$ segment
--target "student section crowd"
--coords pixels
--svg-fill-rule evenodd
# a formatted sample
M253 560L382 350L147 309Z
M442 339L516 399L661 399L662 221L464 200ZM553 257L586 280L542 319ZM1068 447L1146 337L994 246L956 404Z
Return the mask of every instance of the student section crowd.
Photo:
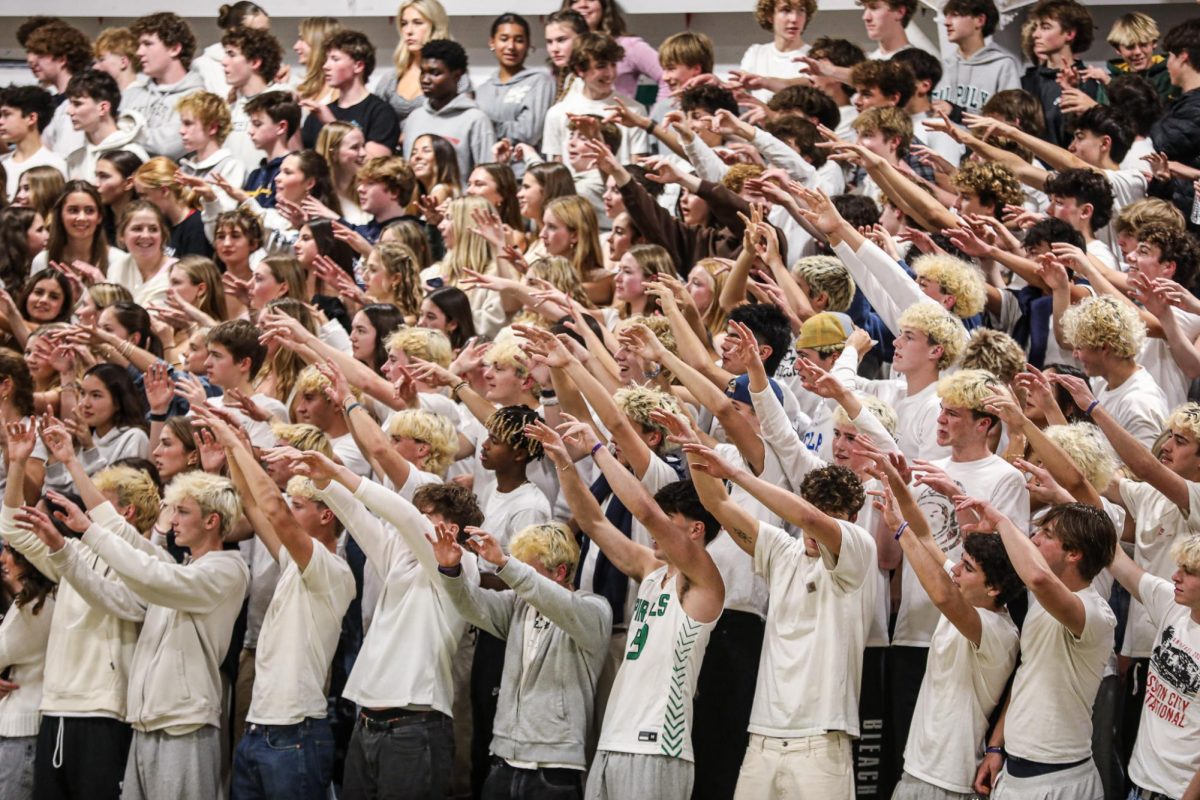
M394 50L332 17L303 19L290 67L266 9L245 0L219 9L220 41L202 49L183 17L163 11L89 37L58 17L30 17L15 29L33 78L0 93L0 798L490 798L1173 800L1200 800L1200 207L1200 16L1161 31L1151 13L1125 13L1104 33L1074 0L1043 0L1018 12L1022 54L995 44L1000 15L992 0L947 0L941 49L912 26L916 0L860 0L864 31L855 41L825 36L816 0L760 0L749 10L765 33L730 74L715 74L713 41L686 29L652 44L634 34L616 0L570 0L537 22L504 12L489 26L496 73L476 86L439 0L401 1Z

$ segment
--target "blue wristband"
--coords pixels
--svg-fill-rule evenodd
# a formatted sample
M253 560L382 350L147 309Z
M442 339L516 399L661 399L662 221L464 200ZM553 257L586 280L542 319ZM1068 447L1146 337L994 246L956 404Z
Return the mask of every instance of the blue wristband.
M901 536L905 530L909 527L909 523L906 521L901 524L897 530L894 535L894 539L898 541Z
M1099 404L1098 400L1094 399L1089 405L1085 411L1085 415L1089 417L1091 416L1093 411Z
M605 442L599 442L591 449L590 454L593 458L599 450L605 446Z

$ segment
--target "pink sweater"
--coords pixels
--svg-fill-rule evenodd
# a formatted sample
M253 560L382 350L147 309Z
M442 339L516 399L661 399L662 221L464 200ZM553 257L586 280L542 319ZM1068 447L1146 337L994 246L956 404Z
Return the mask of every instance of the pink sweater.
M665 97L669 90L662 80L662 69L658 59L658 53L639 36L621 36L617 40L624 50L624 57L618 65L618 72L614 87L618 93L631 98L636 96L639 76L644 75L659 83L659 97Z

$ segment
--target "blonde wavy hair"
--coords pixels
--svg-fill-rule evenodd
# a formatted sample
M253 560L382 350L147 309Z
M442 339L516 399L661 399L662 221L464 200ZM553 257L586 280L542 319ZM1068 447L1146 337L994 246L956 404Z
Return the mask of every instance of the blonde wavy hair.
M1091 423L1077 422L1069 424L1048 426L1044 432L1049 439L1064 450L1097 492L1104 492L1114 477L1118 464L1116 456L1110 444L1098 428Z
M880 423L895 441L898 428L898 417L894 409L887 403L873 395L861 394L858 398L863 408L874 416L876 420ZM834 410L834 420L835 424L858 429L844 409L839 405Z
M603 251L600 244L598 219L594 208L588 200L578 195L569 195L553 199L545 205L544 213L552 213L560 223L577 237L572 259L581 281L587 281L589 272L602 268L604 264Z
M901 329L905 328L924 333L932 345L941 345L943 352L937 363L938 370L945 369L957 362L964 352L967 343L968 335L960 319L933 301L916 303L904 311L897 322Z
M449 367L453 357L453 349L449 340L442 331L427 328L411 327L401 327L388 336L385 342L386 349L390 352L400 351L411 357L438 364L443 367Z
M303 79L296 90L301 99L309 99L320 97L326 90L323 68L326 56L326 41L334 34L344 29L337 19L330 17L308 17L300 21L298 35L311 48Z
M1171 547L1170 553L1171 557L1179 566L1192 573L1200 572L1200 535L1194 534L1177 538Z
M1126 303L1109 296L1089 297L1063 313L1061 323L1065 337L1073 346L1097 349L1108 349L1115 357L1131 359L1136 357L1146 337L1146 327L1135 310Z
M560 522L549 522L528 526L517 533L511 541L509 547L511 555L524 563L529 564L536 560L548 571L552 573L565 564L568 580L573 576L579 559L580 550L575 538L569 527Z
M160 512L161 500L157 486L145 471L128 466L111 466L94 475L93 482L100 492L111 491L116 495L118 505L126 508L131 507L136 510L129 522L141 533L148 531L155 523Z
M1024 202L1024 191L1020 182L1015 173L1008 166L995 162L965 161L960 168L951 179L952 186L961 193L975 194L983 204L991 206L1010 204L1018 205Z
M1181 405L1173 410L1164 423L1164 430L1179 431L1187 434L1200 444L1200 404L1189 402Z
M826 310L833 312L845 312L849 309L857 290L856 284L845 265L835 256L815 255L799 259L793 266L792 270L795 275L802 277L808 286L810 299L824 292L828 298Z
M405 45L401 26L403 12L414 6L431 25L430 35L426 42L437 39L452 39L449 28L449 16L439 0L401 0L395 15L395 25L399 40L393 53L393 57L398 79L402 77L412 62L412 55Z
M302 451L315 451L332 458L333 454L332 445L327 435L320 429L310 424L304 423L286 423L276 422L271 425L272 432L278 441L284 442L288 445Z
M164 156L158 156L148 160L135 170L132 176L135 186L141 194L147 189L165 188L181 204L196 210L200 209L200 200L193 190L184 186L176 180L175 175L179 168L176 162Z
M731 270L729 262L717 258L705 258L696 262L692 269L700 269L710 277L713 283L713 298L707 310L703 312L702 324L712 337L726 331L728 323L728 312L721 308L720 297Z
M951 311L962 320L980 314L984 308L986 300L986 292L983 280L978 271L972 264L946 254L936 253L921 256L913 261L912 267L917 276L936 283L944 293L954 296L955 301Z
M447 251L439 265L442 276L448 285L456 286L465 269L490 274L496 271L494 247L477 230L472 218L472 211L489 211L493 208L483 197L465 196L450 200L448 212L454 229L454 247Z
M1007 395L1006 389L996 376L982 369L962 369L939 380L936 391L945 406L960 408L966 408L979 413L987 413L984 409L984 401L989 397L996 394Z
M1018 373L1024 370L1026 362L1026 354L1022 347L1009 335L1000 331L979 327L970 337L960 363L964 369L983 369L998 377L1004 384L1010 384Z
M458 433L452 422L441 415L418 409L406 409L393 414L387 423L386 432L390 437L411 439L428 445L430 449L425 461L425 470L441 476L453 461L458 449Z
M675 395L647 386L633 386L618 390L614 396L615 403L631 421L646 430L656 431L661 434L664 448L669 446L666 440L668 433L665 427L654 421L650 415L653 410L662 410L677 414L683 413Z
M234 484L227 478L196 470L191 470L178 474L166 488L165 502L170 505L177 505L189 498L196 500L203 517L216 513L220 519L220 533L223 539L230 532L242 513L242 504Z

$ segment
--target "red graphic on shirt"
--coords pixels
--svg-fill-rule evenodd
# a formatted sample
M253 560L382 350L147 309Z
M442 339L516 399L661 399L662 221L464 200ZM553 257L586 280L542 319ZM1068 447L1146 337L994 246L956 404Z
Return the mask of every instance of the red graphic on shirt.
M1186 714L1191 702L1162 681L1152 672L1148 677L1145 702L1147 711L1152 715L1179 728L1183 728Z

